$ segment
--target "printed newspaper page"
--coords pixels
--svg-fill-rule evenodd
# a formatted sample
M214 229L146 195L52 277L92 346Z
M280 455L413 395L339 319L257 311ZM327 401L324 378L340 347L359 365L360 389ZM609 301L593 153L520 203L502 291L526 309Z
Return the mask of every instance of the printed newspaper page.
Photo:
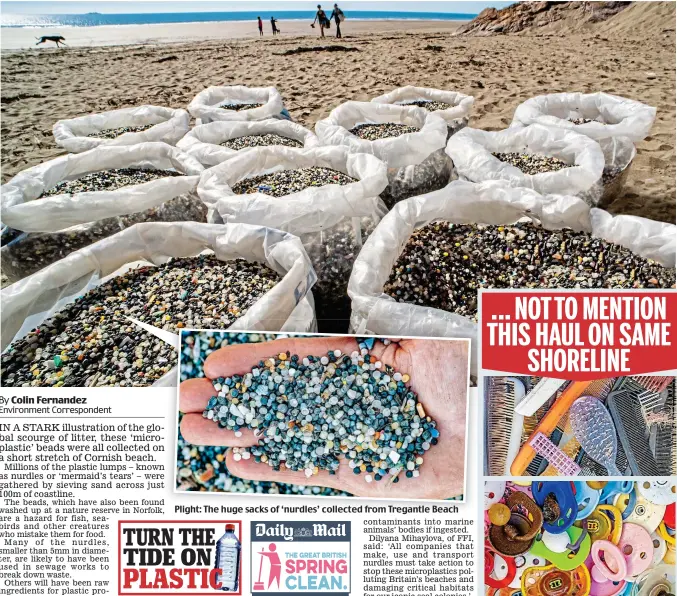
M95 596L241 595L668 596L676 594L677 411L675 145L675 2L450 2L420 3L180 2L51 2L0 2L2 86L0 245L0 595Z

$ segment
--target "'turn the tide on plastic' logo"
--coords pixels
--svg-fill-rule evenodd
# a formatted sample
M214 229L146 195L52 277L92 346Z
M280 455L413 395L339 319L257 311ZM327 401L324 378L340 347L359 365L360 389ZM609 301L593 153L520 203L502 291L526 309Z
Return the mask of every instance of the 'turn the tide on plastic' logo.
M165 520L118 521L118 594L133 596L157 596L181 594L214 595L218 593L242 594L241 578L241 548L242 522L238 520L208 521L165 521Z
M302 593L307 596L317 596L329 594L348 596L350 589L350 522L255 522L251 523L251 593L279 594Z

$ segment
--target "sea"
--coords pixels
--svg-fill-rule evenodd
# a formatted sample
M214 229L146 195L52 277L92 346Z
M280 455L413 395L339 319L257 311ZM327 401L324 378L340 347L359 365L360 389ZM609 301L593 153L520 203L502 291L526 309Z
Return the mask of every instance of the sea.
M315 16L313 11L239 11L235 12L205 12L114 14L91 13L83 14L0 14L0 28L23 28L46 27L52 28L137 25L150 24L219 22L230 21L255 21L258 15L267 20L272 16L279 20L312 20ZM345 11L346 18L356 20L471 20L476 14L433 12L362 11Z

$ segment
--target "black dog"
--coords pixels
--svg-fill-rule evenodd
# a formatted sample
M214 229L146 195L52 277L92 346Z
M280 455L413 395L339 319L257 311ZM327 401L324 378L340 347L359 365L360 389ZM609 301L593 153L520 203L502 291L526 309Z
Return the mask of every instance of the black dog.
M38 45L46 42L51 41L56 43L57 47L60 47L59 44L67 45L63 36L43 36L39 38L38 37L39 41L34 45Z

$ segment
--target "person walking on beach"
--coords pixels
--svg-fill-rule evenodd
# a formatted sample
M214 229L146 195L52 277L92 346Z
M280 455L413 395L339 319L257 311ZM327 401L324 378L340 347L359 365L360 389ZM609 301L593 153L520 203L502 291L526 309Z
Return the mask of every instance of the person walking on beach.
M314 20L311 26L314 27L315 22L318 22L319 24L321 36L323 38L325 37L324 30L328 21L325 11L322 8L318 3L317 7L318 9Z
M345 17L342 11L335 3L333 10L328 20L334 19L336 26L336 38L342 38L340 27L341 22L345 19Z
M280 32L276 25L277 21L274 17L275 16L271 16L271 18L270 18L273 36L277 35Z
M260 16L257 17L258 21L258 27L260 35L261 36L263 36L263 25L262 20Z

